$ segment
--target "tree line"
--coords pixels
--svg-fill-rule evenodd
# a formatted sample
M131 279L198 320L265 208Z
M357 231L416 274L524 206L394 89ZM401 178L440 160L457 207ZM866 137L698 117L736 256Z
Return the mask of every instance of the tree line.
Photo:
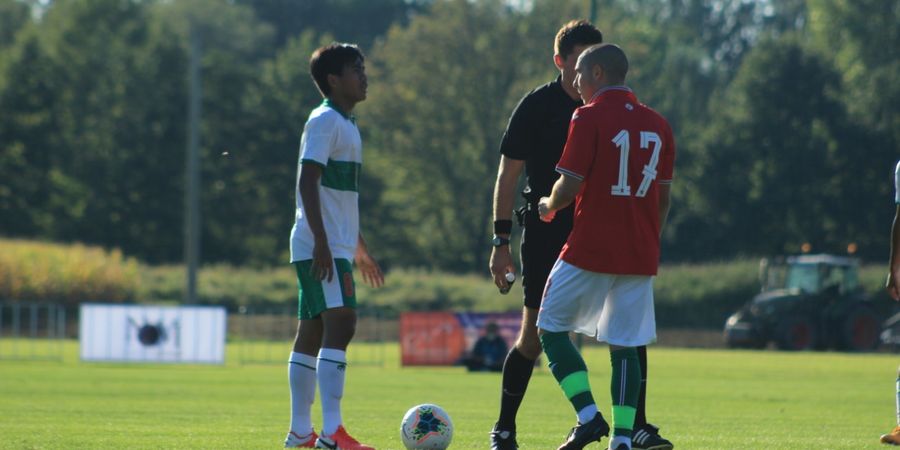
M459 272L484 271L489 251L492 187L497 167L499 141L513 106L528 90L555 77L551 47L556 30L568 20L587 16L588 1L538 0L523 2L447 0L200 0L185 2L122 0L0 1L0 235L101 244L154 263L176 262L182 258L190 29L200 30L202 51L203 115L201 127L202 254L205 261L263 266L287 263L300 132L308 114L321 100L308 74L308 57L316 47L334 40L358 42L366 54L371 96L355 112L363 135L364 153L360 202L362 227L374 251L388 266L424 267ZM627 51L632 65L628 82L640 99L665 115L673 125L678 145L672 214L662 243L665 261L695 261L796 252L806 242L816 250L842 252L852 242L865 259L885 260L900 130L900 26L900 3L877 0L758 0L598 0L596 26Z

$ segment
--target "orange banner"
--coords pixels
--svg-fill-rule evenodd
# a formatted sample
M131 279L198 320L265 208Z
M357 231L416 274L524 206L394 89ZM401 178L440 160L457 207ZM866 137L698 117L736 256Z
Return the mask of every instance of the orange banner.
M401 365L452 365L458 362L465 352L466 346L465 332L455 313L448 312L407 312L401 314L399 334L401 347Z

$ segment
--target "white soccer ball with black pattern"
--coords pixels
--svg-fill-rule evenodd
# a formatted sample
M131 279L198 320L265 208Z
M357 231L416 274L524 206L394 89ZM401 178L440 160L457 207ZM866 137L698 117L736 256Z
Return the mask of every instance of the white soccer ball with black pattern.
M439 406L432 404L422 404L409 409L403 418L401 425L401 439L407 450L422 450L426 449L439 450L448 448L451 442L453 433L453 425L449 415Z

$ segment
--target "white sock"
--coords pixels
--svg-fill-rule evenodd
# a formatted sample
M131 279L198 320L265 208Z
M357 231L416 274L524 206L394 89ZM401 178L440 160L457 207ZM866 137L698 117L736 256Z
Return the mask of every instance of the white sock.
M900 426L900 374L898 374L897 377L897 426Z
M318 355L317 375L321 398L323 417L322 434L328 436L332 435L342 423L340 402L343 395L346 367L346 352L341 350L325 348L321 348Z
M579 423L582 424L586 423L593 419L598 411L596 404L591 404L581 409L577 414Z
M632 447L632 442L630 437L622 436L614 436L610 441L608 449L614 450L623 443L627 444L628 448L631 449Z
M315 399L316 383L316 367L317 357L292 351L289 362L289 380L291 395L291 430L301 436L305 436L313 430L311 422L311 406Z

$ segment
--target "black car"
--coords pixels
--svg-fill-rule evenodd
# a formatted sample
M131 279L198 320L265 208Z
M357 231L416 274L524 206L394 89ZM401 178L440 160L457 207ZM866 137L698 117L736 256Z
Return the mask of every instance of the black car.
M761 260L760 269L761 292L728 319L725 325L724 336L726 344L733 348L764 348L773 341L778 349L788 350L837 349L851 351L870 351L880 345L881 321L873 304L859 286L858 277L859 261L853 258L820 254L795 256Z

